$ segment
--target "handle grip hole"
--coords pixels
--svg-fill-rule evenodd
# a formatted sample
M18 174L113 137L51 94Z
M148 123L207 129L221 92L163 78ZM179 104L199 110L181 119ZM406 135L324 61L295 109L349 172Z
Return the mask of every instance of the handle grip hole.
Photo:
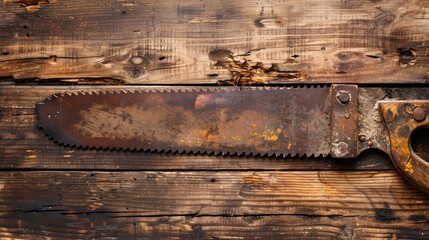
M429 127L421 127L416 129L415 129L411 135L410 139L410 143L412 151L426 162L429 162Z

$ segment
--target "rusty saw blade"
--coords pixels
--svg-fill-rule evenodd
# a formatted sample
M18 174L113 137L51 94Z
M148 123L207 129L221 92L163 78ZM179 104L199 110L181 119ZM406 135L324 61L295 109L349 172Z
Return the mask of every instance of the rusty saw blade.
M56 95L37 105L38 123L51 138L64 145L88 148L144 150L166 152L210 153L282 156L331 156L335 158L354 158L367 149L378 149L387 153L398 170L411 182L425 191L429 192L429 88L420 86L414 88L374 87L360 87L348 84L333 84L328 87L308 86L273 88L215 88L171 89L164 91L155 90L72 93Z
M38 123L51 138L60 143L70 146L109 149L120 149L204 153L238 154L255 155L327 156L331 150L330 101L331 87L302 87L264 88L231 88L201 89L170 91L123 91L74 93L55 95L37 105Z

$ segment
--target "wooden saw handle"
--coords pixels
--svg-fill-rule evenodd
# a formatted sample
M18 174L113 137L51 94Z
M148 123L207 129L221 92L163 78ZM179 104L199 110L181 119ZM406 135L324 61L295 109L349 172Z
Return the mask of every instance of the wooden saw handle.
M429 109L429 101L425 100L416 100L414 101L392 101L380 102L380 108L388 133L390 141L390 158L398 170L412 183L429 194L429 119L428 115Z

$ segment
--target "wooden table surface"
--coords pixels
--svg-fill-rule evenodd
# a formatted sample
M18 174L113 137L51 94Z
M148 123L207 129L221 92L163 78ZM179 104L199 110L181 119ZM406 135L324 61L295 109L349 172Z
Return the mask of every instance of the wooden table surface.
M370 239L429 239L429 196L407 183L394 168L387 157L377 152L366 152L357 159L243 157L78 149L61 146L49 139L38 126L34 105L55 92L142 88L144 84L167 85L188 85L214 84L219 80L231 79L235 75L246 76L259 66L268 74L258 78L276 83L289 84L307 81L314 83L330 81L349 83L355 81L370 83L400 82L404 79L411 83L427 83L429 78L429 2L425 0L368 0L357 1L335 0L293 0L289 1L257 0L229 1L217 0L119 1L5 0L0 3L0 145L0 239L147 239ZM251 66L238 70L220 63L233 61L246 62ZM291 74L282 79L271 77L278 73Z

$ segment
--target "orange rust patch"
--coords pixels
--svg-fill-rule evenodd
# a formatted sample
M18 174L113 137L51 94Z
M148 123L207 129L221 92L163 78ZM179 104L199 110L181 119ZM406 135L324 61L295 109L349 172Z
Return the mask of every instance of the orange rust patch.
M269 130L266 132L264 132L260 135L262 139L273 142L273 141L277 141L278 139L278 135L283 131L281 130L283 129L280 128L276 129L276 131L270 130Z
M418 107L427 108L429 107L429 102L424 100L413 100L415 101L407 100L408 101L386 102L380 104L382 115L384 118L389 135L391 147L390 151L392 160L400 171L405 174L410 181L426 191L429 191L429 182L427 181L428 167L424 159L421 159L413 154L410 143L411 133L416 129L429 125L429 119L425 121L418 121L413 118L412 114L412 110Z
M405 171L411 174L415 173L414 172L413 166L411 162L412 161L407 161L405 165Z
M199 133L200 136L204 138L205 141L210 142L218 142L219 140L219 136L214 134L209 133L207 130L200 130Z

